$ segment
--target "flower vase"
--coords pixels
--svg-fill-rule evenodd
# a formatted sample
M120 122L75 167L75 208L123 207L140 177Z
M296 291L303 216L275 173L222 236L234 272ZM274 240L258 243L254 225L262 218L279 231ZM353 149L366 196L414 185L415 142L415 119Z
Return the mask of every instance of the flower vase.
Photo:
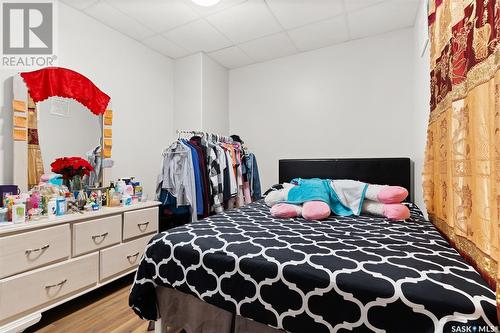
M81 176L77 175L75 175L70 181L70 190L71 192L78 192L82 190L83 190L81 178ZM75 197L76 197L76 193L75 193Z
M77 175L75 175L70 181L70 190L73 194L75 198L77 206L80 210L83 210L87 202L87 195L83 188L81 176Z
M68 191L73 192L72 188L71 179L63 178L62 181L62 186L63 184L66 188L67 186Z

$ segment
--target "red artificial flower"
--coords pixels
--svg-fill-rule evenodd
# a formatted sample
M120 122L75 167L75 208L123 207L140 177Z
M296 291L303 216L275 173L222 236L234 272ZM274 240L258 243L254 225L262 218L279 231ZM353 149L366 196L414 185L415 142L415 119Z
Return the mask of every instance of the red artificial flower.
M51 164L52 172L62 175L63 179L71 179L77 175L81 177L85 175L90 175L90 172L94 171L94 169L87 160L83 159L79 157L61 157L63 158L58 158L53 162Z

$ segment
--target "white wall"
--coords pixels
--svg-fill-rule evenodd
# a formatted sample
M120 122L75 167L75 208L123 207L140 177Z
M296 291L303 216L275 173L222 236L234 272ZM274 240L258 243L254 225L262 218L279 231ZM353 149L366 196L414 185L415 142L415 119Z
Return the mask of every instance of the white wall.
M427 37L427 9L423 3L417 16L414 32L415 47L414 58L414 115L412 128L415 136L414 144L415 178L415 201L420 208L425 212L425 206L423 200L422 175L428 122L430 109L429 107L430 95L430 59L430 46L429 44L422 55L423 45Z
M88 77L102 90L111 96L114 110L113 137L113 158L115 162L113 177L134 175L144 183L146 193L153 195L155 182L159 169L162 150L174 138L173 129L173 68L171 60L151 50L131 39L109 28L81 13L59 2L59 28L57 32L59 36L59 66L73 69ZM0 104L2 108L0 114L0 184L12 183L12 127L11 122L12 76L16 71L0 71L0 81L4 89L0 95Z
M174 65L174 128L182 130L200 130L220 134L227 135L229 131L228 98L228 70L214 61L202 52L175 60Z
M214 61L209 57L205 55L203 57L203 91L202 95L203 101L203 107L202 126L203 130L224 135L229 135L228 91L228 70Z
M415 160L413 118L414 42L413 29L405 29L374 37L349 42L305 53L295 55L230 71L230 131L241 136L257 156L262 182L264 188L278 181L277 167L279 158L314 158L323 157L332 158L355 157L409 157Z
M203 103L202 96L203 73L202 68L203 53L198 53L193 55L185 57L175 60L174 65L174 125L175 129L184 130L197 130L202 129L202 107Z

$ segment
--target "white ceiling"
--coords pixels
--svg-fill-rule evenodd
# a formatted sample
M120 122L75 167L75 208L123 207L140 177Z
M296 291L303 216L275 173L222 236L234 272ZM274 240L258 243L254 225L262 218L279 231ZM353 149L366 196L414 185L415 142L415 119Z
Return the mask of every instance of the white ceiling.
M204 52L225 67L234 68L328 46L354 39L371 36L390 31L413 26L420 0L221 0L217 5L210 7L202 7L195 4L190 0L61 0L64 2L164 55L175 59L199 52Z

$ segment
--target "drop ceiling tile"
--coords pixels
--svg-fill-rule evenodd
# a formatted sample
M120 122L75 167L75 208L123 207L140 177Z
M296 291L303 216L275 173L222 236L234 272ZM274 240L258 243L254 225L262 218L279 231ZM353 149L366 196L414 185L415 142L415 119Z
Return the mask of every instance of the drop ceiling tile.
M79 10L82 10L94 4L100 0L62 0L62 2L66 4Z
M108 4L103 2L99 2L85 9L84 12L106 25L119 31L135 39L142 39L155 34L153 32L141 24L115 8Z
M226 36L231 39L234 43L240 43L278 32L282 29L269 10L266 4L261 0L249 0L244 3L215 14L207 16L207 20Z
M204 17L208 15L216 13L233 6L244 2L248 0L222 0L218 3L216 5L210 6L201 6L196 4L190 0L188 0L188 4L200 15Z
M201 19L179 27L164 33L165 37L173 42L189 51L194 52L202 51L209 52L230 46L231 42L223 35L203 19Z
M407 27L413 26L418 8L419 0L392 0L385 2L352 12L348 13L348 20L350 32L352 38L361 38Z
M210 57L225 67L230 69L244 66L255 62L239 48L235 46L230 47L219 50L213 52L208 54Z
M128 0L107 0L110 4L121 11L137 20L157 33L166 31L180 25L196 20L199 16L185 1L179 0L150 0L146 1Z
M348 40L349 38L345 14L334 18L307 25L293 30L288 31L289 36L294 44L299 50L304 51L320 48L339 43Z
M243 51L253 59L257 61L264 61L285 56L291 55L297 52L294 46L286 34L287 33L280 33L264 37L254 40L238 45Z
M339 15L345 11L341 0L267 0L267 3L277 19L285 29L293 28Z
M190 52L186 50L172 42L168 40L164 37L160 35L155 35L157 36L150 37L142 41L147 46L159 52L164 55L168 56L175 59L188 55Z
M367 7L381 2L385 0L345 0L345 4L346 8L347 11L351 11Z

